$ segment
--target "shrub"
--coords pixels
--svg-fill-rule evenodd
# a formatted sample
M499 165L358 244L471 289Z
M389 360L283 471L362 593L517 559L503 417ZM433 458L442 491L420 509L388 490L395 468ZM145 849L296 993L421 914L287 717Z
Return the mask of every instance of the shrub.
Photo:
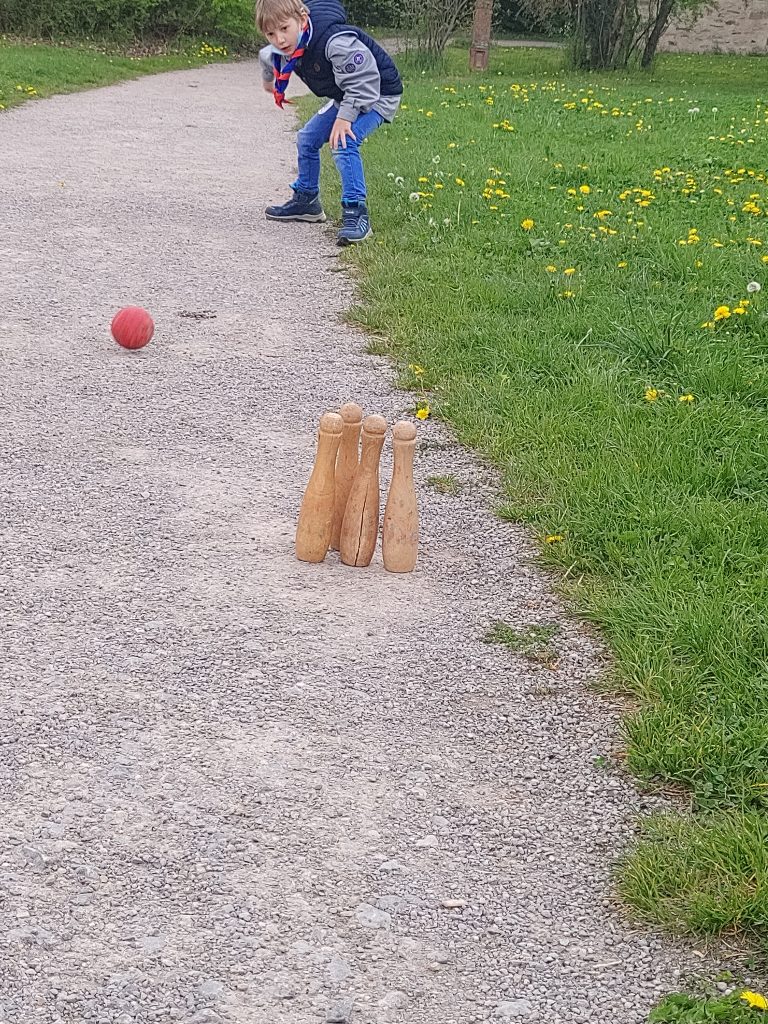
M255 38L252 0L58 0L55 4L47 0L0 0L0 32L39 37L130 38L154 37L165 39L182 36L210 36L236 43L250 41Z

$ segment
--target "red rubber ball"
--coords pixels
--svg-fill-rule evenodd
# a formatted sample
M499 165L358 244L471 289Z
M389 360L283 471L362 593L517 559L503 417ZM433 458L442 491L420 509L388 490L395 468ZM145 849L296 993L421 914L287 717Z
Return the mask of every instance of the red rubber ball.
M132 306L120 309L111 322L111 332L113 337L118 344L127 349L139 349L145 346L152 338L154 331L154 323L148 312L140 307Z

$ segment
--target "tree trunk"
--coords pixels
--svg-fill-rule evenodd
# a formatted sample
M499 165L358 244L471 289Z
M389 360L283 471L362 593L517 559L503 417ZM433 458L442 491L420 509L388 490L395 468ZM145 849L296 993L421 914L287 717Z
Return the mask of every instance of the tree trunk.
M642 21L637 0L577 0L575 8L575 36L574 59L577 66L590 70L609 69L626 66L632 52L638 26Z
M488 65L493 9L493 0L476 0L474 14L472 40L470 52L470 69L475 70L486 70Z
M675 5L675 0L661 0L656 16L641 59L641 67L645 69L650 66L655 56L658 45L662 35L667 26Z

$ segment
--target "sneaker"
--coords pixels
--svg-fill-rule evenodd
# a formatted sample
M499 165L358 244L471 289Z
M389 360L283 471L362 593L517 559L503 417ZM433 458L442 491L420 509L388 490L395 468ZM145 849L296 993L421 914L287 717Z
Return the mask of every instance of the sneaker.
M343 220L342 226L338 233L337 240L338 245L344 246L362 241L370 237L372 233L367 206L364 202L343 204L342 210Z
M283 205L274 205L267 208L265 212L267 220L288 220L310 222L324 222L326 217L319 199L319 193L308 193L294 190L293 198Z

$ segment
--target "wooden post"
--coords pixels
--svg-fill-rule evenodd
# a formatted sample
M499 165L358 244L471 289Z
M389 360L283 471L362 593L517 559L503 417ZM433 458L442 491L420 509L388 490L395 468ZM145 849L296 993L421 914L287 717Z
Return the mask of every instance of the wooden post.
M470 51L470 70L485 71L488 67L493 7L493 0L476 0L474 14L472 40Z

